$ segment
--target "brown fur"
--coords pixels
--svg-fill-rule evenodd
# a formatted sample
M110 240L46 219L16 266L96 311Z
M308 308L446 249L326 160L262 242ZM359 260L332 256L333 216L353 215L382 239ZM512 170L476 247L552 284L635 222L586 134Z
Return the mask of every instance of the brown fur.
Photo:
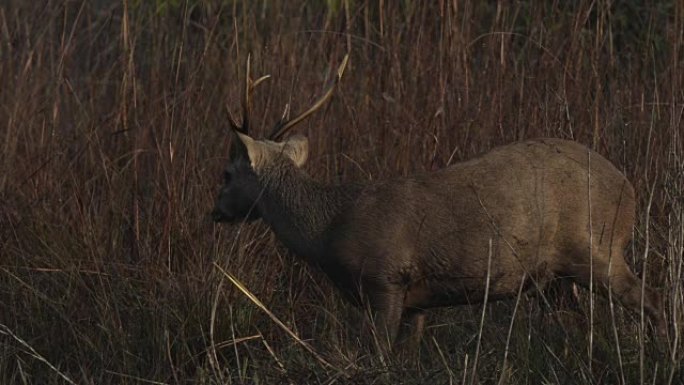
M414 324L413 339L420 338L426 308L483 302L487 278L490 283L489 300L515 296L523 279L528 281L528 286L541 285L545 279L556 276L570 278L581 285L588 286L592 275L599 289L609 288L624 305L636 311L641 308L641 284L624 261L623 252L630 240L635 218L635 200L633 187L609 161L578 143L556 139L535 139L499 147L477 158L433 172L361 185L324 185L313 180L283 152L270 157L270 163L256 172L249 167L250 150L242 148L227 171L242 176L223 187L214 212L215 221L244 219L262 217L287 247L324 271L346 296L371 309L377 326L391 342L396 339L401 324ZM664 327L658 293L647 287L643 308L661 331ZM491 257L491 270L486 268Z

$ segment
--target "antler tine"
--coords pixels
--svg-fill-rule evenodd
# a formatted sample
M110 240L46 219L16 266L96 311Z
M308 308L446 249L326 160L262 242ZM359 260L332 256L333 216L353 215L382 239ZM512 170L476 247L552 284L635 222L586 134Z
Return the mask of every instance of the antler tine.
M230 112L230 111L227 107L229 122L234 129L248 134L250 126L250 119L252 107L252 102L251 98L255 88L266 79L270 78L270 75L265 75L255 80L251 80L251 54L249 54L247 58L245 80L245 85L242 108L242 124L238 125L236 121Z
M280 121L277 123L269 137L269 139L279 139L293 127L321 108L332 96L335 90L337 85L341 79L346 67L348 61L349 55L347 54L338 68L335 77L322 96L307 110L291 119L287 119L287 115L289 115L289 105L286 109L287 113L284 113Z
M286 103L283 113L281 117L280 121L284 121L289 119L290 111L290 103Z
M249 132L249 119L251 111L250 89L251 77L251 52L247 58L246 64L245 75L245 88L243 92L242 117L242 127L244 134Z

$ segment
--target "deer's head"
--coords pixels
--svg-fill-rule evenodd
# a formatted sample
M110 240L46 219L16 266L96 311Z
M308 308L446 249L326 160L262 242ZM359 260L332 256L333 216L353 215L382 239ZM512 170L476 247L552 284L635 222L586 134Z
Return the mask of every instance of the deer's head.
M252 94L255 88L270 76L264 76L255 80L250 76L250 59L247 60L246 80L242 110L242 123L238 124L229 112L228 117L233 137L229 163L223 173L223 183L211 215L215 222L233 222L258 219L261 215L256 204L263 192L264 187L259 177L265 173L288 167L302 167L308 158L308 141L303 135L294 135L284 140L282 139L289 130L319 109L330 99L345 69L348 58L346 55L333 80L324 93L310 108L293 118L289 119L289 105L266 140L258 140L249 136Z

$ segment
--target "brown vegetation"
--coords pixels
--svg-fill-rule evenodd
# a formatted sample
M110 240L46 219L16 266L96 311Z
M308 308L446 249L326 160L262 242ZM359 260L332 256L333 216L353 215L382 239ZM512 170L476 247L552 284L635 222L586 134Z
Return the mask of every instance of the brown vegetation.
M637 222L627 258L634 272L664 292L669 324L677 326L682 319L684 155L682 116L684 109L684 6L678 1L643 7L639 2L525 2L309 1L125 1L121 2L8 0L0 8L0 383L206 383L542 383L682 383L682 339L677 328L660 342L647 333L641 316L580 290L580 309L549 306L540 297L521 295L511 301L435 312L416 364L360 354L353 338L354 312L340 300L325 279L287 254L263 224L217 227L208 218L229 145L227 107L240 100L243 64L250 51L255 73L274 75L255 96L254 136L265 134L288 102L296 112L309 104L344 54L351 51L349 65L334 101L296 130L310 138L307 171L321 181L359 181L405 175L471 158L498 145L538 136L572 139L592 147L623 171L636 188ZM261 302L267 314L225 277L237 277Z

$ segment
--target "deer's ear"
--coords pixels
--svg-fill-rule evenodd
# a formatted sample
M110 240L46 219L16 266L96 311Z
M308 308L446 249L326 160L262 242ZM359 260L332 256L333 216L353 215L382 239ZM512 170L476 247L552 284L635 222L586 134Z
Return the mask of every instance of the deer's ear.
M249 159L252 169L257 173L280 156L284 156L290 159L294 163L296 167L301 167L306 161L308 157L308 140L303 136L299 135L295 135L283 142L261 141L256 140L245 134L235 130L238 141L244 148L244 153L247 159Z
M256 171L264 165L269 157L269 149L260 142L252 138L248 135L235 130L235 132L238 140L244 148L244 155L250 162L252 168Z
M299 167L303 166L308 158L308 139L301 135L294 135L286 140L283 144L284 146L283 151L286 156L291 159L296 166Z

